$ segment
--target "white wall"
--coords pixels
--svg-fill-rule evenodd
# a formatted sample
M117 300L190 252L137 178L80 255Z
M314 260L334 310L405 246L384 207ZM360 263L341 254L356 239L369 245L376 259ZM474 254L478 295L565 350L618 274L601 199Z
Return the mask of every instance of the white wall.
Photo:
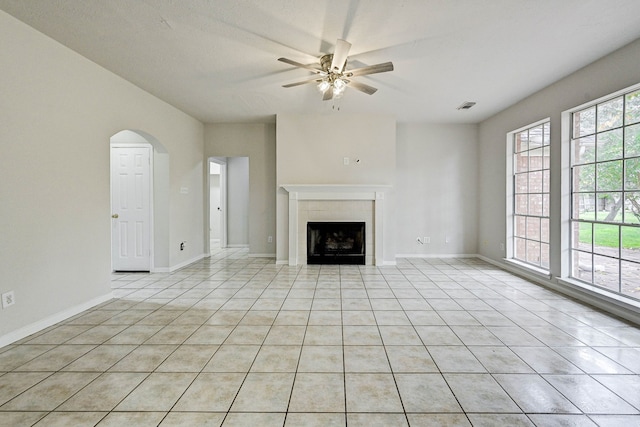
M227 157L227 246L232 247L249 247L249 231L250 227L249 220L249 157Z
M396 152L396 123L394 117L385 115L335 113L337 114L315 115L283 114L277 116L277 144L276 148L277 168L277 185L292 184L378 184L395 186ZM276 209L277 217L277 261L283 262L288 260L288 194L283 188L278 188ZM395 262L395 215L394 190L390 189L385 195L383 223L384 235L384 261L391 263ZM349 165L344 164L344 157L351 159Z
M216 157L249 157L249 256L275 256L275 231L276 166L275 159L275 124L217 123L205 125L204 135L205 143L204 152L205 158ZM268 236L273 236L273 243L268 242ZM205 231L208 236L208 226Z
M396 173L396 209L397 231L396 243L398 256L427 256L475 254L477 249L477 202L477 125L417 124L397 124ZM430 237L430 244L421 244L416 241L417 237Z
M561 194L560 176L563 159L561 159L561 113L566 110L630 86L640 82L640 68L637 63L640 56L640 40L636 41L542 90L480 124L479 129L479 174L478 213L479 217L478 232L478 250L481 255L500 263L505 254L500 248L506 237L506 133L548 117L551 119L551 211L550 232L551 268L552 276L560 275L561 260L560 256Z
M169 206L168 231L170 244L168 266L174 267L202 256L203 192L203 124L4 13L0 11L0 110L3 116L0 131L0 237L0 293L15 290L16 305L0 311L0 346L31 330L110 296L110 252L109 141L111 136L124 129L142 130L155 137L167 150L169 158ZM179 252L179 243L188 240L187 250ZM189 188L189 194L179 193L182 186Z

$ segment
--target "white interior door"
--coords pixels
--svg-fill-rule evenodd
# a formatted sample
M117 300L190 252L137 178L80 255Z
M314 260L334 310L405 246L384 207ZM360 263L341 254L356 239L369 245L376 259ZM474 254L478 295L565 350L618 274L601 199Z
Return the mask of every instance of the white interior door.
M150 193L150 147L117 147L111 146L111 195L112 217L112 269L116 271L150 271L150 226L151 222Z

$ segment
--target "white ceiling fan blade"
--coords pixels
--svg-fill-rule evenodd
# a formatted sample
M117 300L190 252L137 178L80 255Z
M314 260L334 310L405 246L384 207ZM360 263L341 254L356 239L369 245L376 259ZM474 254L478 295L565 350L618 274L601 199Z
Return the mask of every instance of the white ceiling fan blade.
M333 56L331 67L331 71L338 74L342 72L344 68L349 52L351 45L350 43L342 39L338 39L336 45Z
M281 57L283 58L278 58L278 62L279 61L298 67L303 68L318 74L324 72L323 70L316 66L303 64L286 58Z
M386 62L356 69L346 71L344 74L348 77L366 75L385 72L391 71L395 70L392 62Z
M298 86L306 84L318 83L322 81L322 79L320 78L319 78L308 79L310 80L301 81L284 85L282 87L286 88Z
M358 82L354 81L349 81L348 86L370 95L374 94L377 90L377 88Z

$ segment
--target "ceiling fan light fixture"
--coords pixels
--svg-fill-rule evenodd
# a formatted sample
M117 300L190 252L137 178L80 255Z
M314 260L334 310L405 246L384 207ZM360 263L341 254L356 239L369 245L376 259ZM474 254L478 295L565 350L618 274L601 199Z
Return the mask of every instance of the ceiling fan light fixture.
M331 85L329 81L325 79L324 79L317 86L319 91L323 93L327 91Z

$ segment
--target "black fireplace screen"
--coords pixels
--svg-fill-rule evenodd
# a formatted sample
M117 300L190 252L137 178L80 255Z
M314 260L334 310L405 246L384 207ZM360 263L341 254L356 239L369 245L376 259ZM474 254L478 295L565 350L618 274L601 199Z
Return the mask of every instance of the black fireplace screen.
M365 265L365 222L307 222L307 264L346 264Z

